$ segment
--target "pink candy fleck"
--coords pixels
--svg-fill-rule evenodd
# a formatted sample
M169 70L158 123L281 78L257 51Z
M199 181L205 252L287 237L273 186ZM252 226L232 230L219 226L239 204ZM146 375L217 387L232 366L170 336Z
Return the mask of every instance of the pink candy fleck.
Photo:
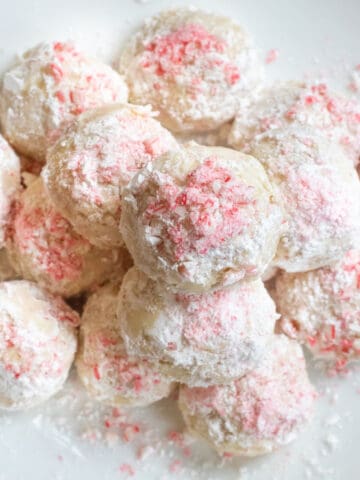
M122 463L124 464L120 465L119 470L120 472L128 475L129 476L133 476L135 475L135 471L131 465L126 463Z
M49 65L49 69L50 73L53 77L55 81L55 82L59 83L62 79L64 75L63 69L60 66L55 63L50 63Z
M268 64L275 62L278 59L279 55L279 50L277 49L272 49L268 51L266 55L265 62Z
M124 424L123 427L123 440L126 442L130 442L140 433L140 429L139 425L135 424Z
M96 380L100 380L101 379L100 370L99 372L99 368L96 364L93 368L93 372L96 379Z
M224 452L223 454L223 458L225 458L230 459L234 457L234 456L233 454L228 452Z
M73 232L72 228L65 218L63 217L51 206L38 207L31 210L21 203L15 209L13 225L9 231L10 239L17 244L20 251L28 254L31 253L34 262L36 262L38 267L44 270L55 280L61 280L65 279L74 280L78 278L81 274L83 266L83 258L77 251L89 246L87 241Z

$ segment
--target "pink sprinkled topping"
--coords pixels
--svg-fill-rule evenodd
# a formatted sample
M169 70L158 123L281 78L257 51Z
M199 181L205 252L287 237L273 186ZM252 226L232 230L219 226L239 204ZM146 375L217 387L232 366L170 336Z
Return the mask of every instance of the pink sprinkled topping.
M50 73L54 78L57 83L61 81L64 75L64 73L61 67L58 65L54 63L50 63L49 65L49 69Z
M176 145L175 141L171 135L166 131L151 117L133 110L124 108L111 114L106 115L98 120L94 120L90 127L92 134L99 136L100 129L105 130L101 135L102 141L79 148L73 155L69 161L69 167L75 180L74 195L78 199L90 201L100 208L111 208L111 212L119 218L121 209L118 199L119 195L118 189L127 184L138 171L155 158ZM108 131L112 132L116 127L116 134L110 135Z
M241 419L244 432L258 436L277 437L283 428L290 430L295 426L295 422L290 418L286 418L286 412L280 412L276 390L278 386L277 380L273 381L270 379L254 374L252 379L254 390L250 386L249 390L242 390L240 382L237 386L239 389L239 402L236 408L236 413ZM288 376L285 380L289 382L289 390L294 392L294 401L300 401L303 395L303 391L295 391L294 387L297 387L295 379ZM261 386L263 390L260 398L255 390ZM295 382L293 387L292 382Z
M360 297L360 253L356 250L351 250L335 265L296 275L284 274L280 275L276 283L279 310L283 317L281 322L281 326L286 334L305 343L315 356L329 361L332 374L344 372L349 360L360 357L360 309L359 305Z
M325 356L330 355L334 356L335 360L329 372L339 373L343 372L347 366L350 357L359 356L360 354L360 344L356 345L354 339L348 337L349 333L349 327L348 323L345 319L336 325L325 325L320 329L315 332L313 336L308 336L307 339L309 346L320 354Z
M98 365L95 365L93 368L93 372L96 379L96 380L100 380L101 379L101 375L100 374Z
M183 391L187 399L195 404L203 405L206 409L213 409L221 415L225 414L222 395L222 391L221 387L217 386L211 386L206 388L200 387L185 389Z
M7 372L11 374L14 380L23 381L36 389L37 382L43 382L42 387L47 390L46 382L51 383L54 379L59 378L69 366L68 358L63 356L67 349L75 349L75 338L69 338L66 327L62 325L63 321L73 328L79 324L79 317L61 298L46 294L33 284L23 281L15 281L3 285L0 293L2 297L2 320L0 324L0 358L1 364ZM25 307L13 308L11 304L7 310L6 301L17 302L24 302ZM37 326L38 318L49 325L47 329L43 326ZM23 317L26 313L29 317L29 321L24 321ZM30 311L25 311L27 306Z
M268 64L272 63L276 61L279 55L279 50L277 49L272 49L268 51L266 55L265 62Z
M32 255L33 261L50 276L55 280L61 280L65 279L74 280L78 278L81 274L83 266L83 258L78 252L88 247L89 243L84 239L76 234L65 218L55 210L53 206L49 204L45 204L41 207L32 208L21 202L20 201L15 211L14 218L9 235L10 235L11 241L15 243L21 252Z
M76 57L76 56L80 55L79 54L71 43L61 42L58 41L53 43L53 49L58 60L63 61L63 53L69 53Z
M224 76L229 85L233 85L240 80L240 73L238 67L224 60L222 56L227 46L224 40L216 36L209 33L203 26L196 24L189 24L164 36L160 36L156 38L146 46L141 66L145 69L151 69L156 75L170 79L174 79L183 73L183 70L193 65L201 58L206 63L202 66L206 69L220 69L224 72ZM193 81L194 85L202 81L194 76Z
M56 98L60 101L58 102L65 103L66 99L66 98L63 92L61 91L57 91L55 94Z
M89 357L85 356L84 361L92 371L96 380L105 382L109 381L113 384L113 388L120 394L125 394L132 390L134 396L145 393L146 391L151 390L154 385L158 385L161 380L160 376L156 371L150 367L145 359L140 360L129 358L123 347L122 341L116 330L100 328L90 332L86 335L86 351L97 353L95 359L89 353ZM101 357L101 364L92 362Z
M210 345L214 337L227 337L238 323L238 319L233 307L237 302L240 306L244 304L244 297L249 294L244 286L244 290L238 290L234 295L234 291L225 289L199 295L185 294L176 294L176 300L188 313L188 321L185 322L183 335L189 343L197 346L202 345ZM245 325L243 332L237 332L238 337L246 336Z
M94 62L75 49L71 43L54 42L50 46L46 45L39 47L39 54L44 55L41 66L45 74L50 76L55 82L51 106L52 110L51 114L55 116L53 123L58 125L45 133L51 144L59 135L58 126L62 121L66 124L75 116L85 111L111 102L124 101L126 94L126 88L121 78L109 67Z
M154 219L159 218L164 223L169 225L166 234L174 246L174 256L176 260L183 258L187 252L195 251L199 254L206 254L210 249L218 247L228 239L241 233L250 220L245 208L255 204L252 189L236 179L230 171L216 164L216 158L210 157L200 166L187 175L185 187L177 186L169 175L165 183L158 191L155 201L148 205L145 214L146 221L150 223Z
M312 85L305 89L285 114L285 117L290 119L294 118L298 115L301 116L305 106L316 106L317 109L327 111L330 115L330 120L333 126L341 124L345 119L344 115L348 115L350 122L352 114L356 114L355 112L347 111L346 106L341 98L334 97L329 91L326 84L319 84L315 85Z
M310 418L313 408L313 403L317 395L307 377L304 358L300 347L294 342L289 341L285 336L276 336L272 344L270 343L266 358L251 372L237 380L226 385L203 388L181 387L179 401L186 420L196 430L199 424L199 433L207 433L208 439L216 445L221 453L228 457L232 454L251 452L253 447L257 453L263 449L264 453L290 441L295 433Z
M341 371L347 364L349 357L360 356L360 342L356 338L350 336L352 331L356 335L357 330L356 325L360 326L360 322L357 311L350 310L350 304L348 312L346 306L348 302L353 300L355 295L360 293L355 291L360 289L360 256L358 251L350 250L345 256L340 268L342 268L347 279L347 288L339 288L337 286L342 275L341 271L329 268L320 270L319 273L324 282L334 285L333 289L337 300L345 306L341 316L338 320L336 324L325 324L316 332L314 342L312 346L317 346L320 353L331 353L335 355L337 360L335 366L336 371ZM355 322L355 327L349 326Z
M292 108L293 112L300 115L303 110L303 105L316 105L316 109L323 110L329 114L329 125L324 124L324 128L333 128L339 126L351 129L350 130L359 128L360 124L360 110L359 105L352 101L342 97L333 95L329 90L326 84L311 85L306 91L310 90L311 94L302 95ZM358 150L358 140L354 137L354 147ZM347 138L342 143L349 144L350 140L348 136L344 136ZM331 129L328 134L332 134Z
M291 171L288 176L288 191L284 192L285 200L295 205L301 205L302 216L297 218L298 231L305 239L312 235L313 231L312 224L322 222L330 222L334 227L339 226L351 228L351 224L347 225L352 218L350 214L352 206L349 196L345 194L341 186L337 185L337 174L335 170L328 169L323 171L319 174L315 175L313 170L301 169L297 171Z
M233 128L231 141L240 147L251 150L256 143L258 135L276 129L283 129L289 122L302 127L310 127L345 147L346 152L357 165L360 152L360 103L354 98L339 95L331 91L325 83L293 85L286 83L268 90L256 101L250 106L247 112L240 112L238 119Z

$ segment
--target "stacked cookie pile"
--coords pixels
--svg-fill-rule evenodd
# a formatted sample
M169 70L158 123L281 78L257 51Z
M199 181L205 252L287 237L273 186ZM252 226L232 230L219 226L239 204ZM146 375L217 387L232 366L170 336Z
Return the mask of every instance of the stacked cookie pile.
M30 50L2 77L0 97L0 164L0 248L1 262L0 305L0 408L25 409L45 400L62 388L75 357L78 374L89 394L108 405L144 406L167 396L179 384L179 405L189 430L208 441L220 453L253 456L269 452L291 441L311 417L316 393L310 384L300 343L306 344L318 356L331 359L336 370L360 355L359 235L360 227L360 183L355 169L360 153L360 107L352 100L333 93L323 84L285 83L264 89L261 63L248 35L230 19L192 9L166 10L148 21L124 48L117 72L78 51L71 43L44 43ZM227 147L201 144L183 138L217 138L222 145L228 133ZM273 294L279 313L262 280L275 274ZM81 317L70 306L78 295L86 301Z

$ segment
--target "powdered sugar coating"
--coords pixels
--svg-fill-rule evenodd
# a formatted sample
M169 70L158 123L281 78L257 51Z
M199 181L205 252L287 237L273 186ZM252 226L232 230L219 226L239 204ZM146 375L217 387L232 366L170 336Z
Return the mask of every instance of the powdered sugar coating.
M119 69L126 77L129 86L131 102L141 104L148 103L160 112L160 121L172 131L192 131L196 132L211 130L232 119L242 102L261 82L263 73L257 53L248 34L238 25L228 18L208 13L192 8L179 8L161 12L148 20L136 35L132 37L125 47L120 60Z
M51 43L42 43L27 51L13 68L6 72L2 80L0 92L0 120L4 135L20 153L44 162L47 148L59 135L62 128L79 114L87 110L106 104L127 101L128 90L123 78L110 67L79 52L72 43L53 42Z
M44 401L59 391L66 379L76 351L77 340L75 327L79 324L79 317L60 297L56 297L46 292L33 283L21 280L0 283L0 408L12 410L25 409L40 403Z
M41 178L38 178L23 192L14 208L11 222L7 237L7 245L10 261L17 272L25 279L35 281L45 288L52 292L65 296L75 295L97 284L101 284L113 275L122 276L126 270L127 253L120 249L106 250L101 250L91 244L85 239L75 232L71 225L59 212L50 200Z
M5 245L5 232L7 223L8 223L11 204L20 189L20 163L18 157L4 138L0 134L0 249Z
M121 197L123 189L136 172L159 155L169 150L178 148L177 142L170 133L155 120L149 108L126 105L114 105L97 109L80 116L48 152L48 162L43 172L43 176L49 190L50 195L62 213L73 225L76 230L95 245L101 248L109 248L122 245L123 241L118 227L121 214Z
M360 104L353 98L349 98L331 91L326 84L319 84L292 82L288 81L265 89L240 109L229 135L229 143L243 151L251 152L253 145L263 133L270 132L275 129L281 130L291 125L301 130L310 127L320 134L327 136L332 142L340 144L348 156L353 160L354 164L358 164L360 153Z
M78 373L88 392L98 400L109 405L145 406L170 395L173 384L145 359L140 359L127 355L124 344L119 331L119 324L116 313L119 288L119 283L105 285L89 298L86 304L82 318L80 341L80 347L77 357L76 364Z
M301 348L283 335L275 335L261 363L252 371L243 377L227 385L204 388L191 388L184 386L180 388L179 405L190 432L201 437L210 443L219 453L246 456L255 456L268 453L294 440L311 417L316 394L307 376L304 357Z
M328 265L340 258L348 250L357 244L360 230L360 183L353 165L340 146L312 129L288 128L281 130L272 130L259 137L252 147L253 155L260 160L274 185L276 185L282 198L288 227L280 242L273 264L289 272L305 271Z
M155 363L161 372L180 382L199 386L225 383L243 375L256 366L267 347L268 342L272 335L277 316L274 303L267 293L261 281L248 282L212 292L199 294L177 294L167 292L162 285L151 280L136 268L132 268L126 273L121 287L118 306L118 317L121 331L128 353L146 358Z
M284 272L277 277L275 295L278 308L282 316L281 325L283 331L293 338L305 344L310 351L317 357L327 359L338 369L344 368L348 360L360 358L360 250L351 250L339 262L332 266L323 268L308 272L292 274Z
M139 172L128 185L123 196L123 212L121 222L121 230L127 246L134 259L134 263L153 279L165 282L169 288L178 291L199 292L231 284L243 279L252 279L260 277L274 255L281 232L282 212L268 179L260 164L253 158L232 150L219 147L206 147L190 143L177 152L170 152L160 157Z

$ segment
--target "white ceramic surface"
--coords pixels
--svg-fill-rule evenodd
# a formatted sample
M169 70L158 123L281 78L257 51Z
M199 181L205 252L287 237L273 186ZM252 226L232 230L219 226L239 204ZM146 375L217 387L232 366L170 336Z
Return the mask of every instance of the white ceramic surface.
M0 414L0 480L96 480L114 480L130 478L145 480L185 479L224 480L358 480L360 476L360 371L355 369L345 378L330 379L312 368L312 376L321 393L315 420L296 443L273 455L250 461L242 460L222 461L203 444L191 443L191 454L189 458L178 445L167 445L166 436L170 430L181 430L183 426L173 403L167 400L147 409L134 411L126 421L139 421L141 431L131 443L123 440L124 424L105 428L104 421L110 411L91 403L74 381L69 382L65 391L45 405L26 414ZM247 27L265 53L272 48L279 49L279 59L266 68L268 79L301 78L305 75L323 75L342 89L349 83L352 69L360 62L360 36L358 30L360 15L360 2L356 0L232 0L198 0L191 4L229 15ZM114 60L123 40L132 32L143 18L160 9L174 5L189 5L187 1L155 0L144 1L122 0L0 0L0 73L10 64L16 54L44 39L74 39L85 49L108 61ZM145 459L136 461L138 451L147 444ZM135 470L134 475L125 471L128 464Z

